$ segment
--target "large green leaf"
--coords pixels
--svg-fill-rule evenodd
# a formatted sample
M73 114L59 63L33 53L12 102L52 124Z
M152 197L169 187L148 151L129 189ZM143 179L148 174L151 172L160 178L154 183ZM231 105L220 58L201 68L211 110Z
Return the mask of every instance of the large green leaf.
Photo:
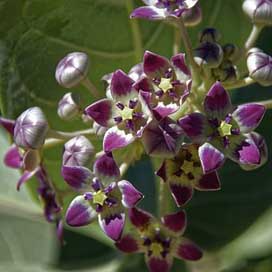
M53 128L60 130L72 130L84 128L78 121L64 123L56 115L56 104L66 90L57 85L54 78L54 71L57 63L66 53L77 50L86 51L91 59L91 68L89 76L99 88L103 98L104 94L100 79L103 75L118 68L128 71L131 66L139 61L138 50L142 43L142 50L149 49L167 56L172 54L174 31L171 26L158 22L132 21L140 27L140 43L133 42L138 33L133 32L131 22L128 18L127 0L77 0L0 0L0 97L2 114L13 119L28 106L37 105L43 108ZM221 172L223 191L214 193L196 193L195 198L188 207L189 224L188 235L201 244L204 248L215 248L225 244L241 234L270 206L272 202L269 165L253 173L243 172L236 166L229 163ZM203 23L197 28L190 31L194 46L197 46L197 32L204 26L217 26L223 35L222 42L234 42L241 46L250 30L250 21L242 14L241 7L242 1L234 0L206 0L201 2L204 16ZM143 162L131 169L129 176L136 184L146 192L145 207L155 211L155 206L150 206L155 193L154 182L150 175L152 168ZM45 162L54 181L60 189L65 189L66 185L60 175L61 153L62 145L45 151ZM254 87L249 94L245 90L238 93L239 98L246 100L260 99L260 93ZM84 88L78 87L73 90L81 94L84 106L94 100ZM272 140L268 132L269 114L259 130L267 136L268 143ZM94 228L84 228L83 233L93 234L98 231ZM98 152L101 147L101 142L95 141ZM65 201L67 203L74 195L70 195ZM263 91L263 98L270 96ZM134 5L140 5L141 1L135 1ZM17 177L10 178L14 183ZM1 170L1 175L7 170ZM149 169L149 175L144 174Z

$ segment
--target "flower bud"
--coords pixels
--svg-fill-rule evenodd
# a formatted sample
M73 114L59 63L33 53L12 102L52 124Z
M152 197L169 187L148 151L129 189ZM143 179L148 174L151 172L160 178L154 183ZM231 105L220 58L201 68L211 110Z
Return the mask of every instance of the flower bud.
M217 81L226 82L230 83L236 81L238 77L237 73L237 69L236 66L233 65L231 61L224 61L218 68L213 70L213 73L214 77Z
M68 93L63 96L63 98L59 101L58 108L58 114L61 119L66 120L71 120L78 116L80 112L80 108L79 103L80 99L79 95L71 93Z
M29 149L39 149L43 144L45 140L49 127L48 123L44 114L39 107L32 107L23 112L17 119L15 123L14 132L14 140L17 145L23 148Z
M89 59L87 54L82 52L73 52L64 57L58 64L56 69L55 76L56 79L58 83L62 86L66 88L71 88L77 85L87 76L89 65Z
M199 5L197 5L192 8L193 9L189 9L185 10L182 14L182 17L186 26L188 27L192 27L197 25L201 22L202 18L202 13L201 9Z
M221 47L218 43L204 42L206 43L202 43L199 47L194 50L194 54L195 56L194 58L197 64L201 66L205 66L209 68L214 68L218 67L221 63L223 59L223 52Z
M200 32L199 37L199 39L200 43L204 42L208 42L212 43L220 41L221 35L217 30L218 29L212 28L205 28L204 30Z
M272 85L272 58L268 55L263 52L259 51L255 48L254 48L248 52L247 65L249 72L250 77L252 78L260 84L264 86L268 86Z
M249 16L254 23L266 25L272 25L272 1L270 0L245 0L243 4L243 9L245 13Z
M236 62L239 58L241 56L240 52L241 53L239 48L236 45L229 43L227 44L226 44L222 47L224 55L224 59L228 60L232 62Z
M90 161L91 160L94 153L94 148L90 141L84 136L77 136L66 142L64 146L63 161L63 165L70 166L86 166Z

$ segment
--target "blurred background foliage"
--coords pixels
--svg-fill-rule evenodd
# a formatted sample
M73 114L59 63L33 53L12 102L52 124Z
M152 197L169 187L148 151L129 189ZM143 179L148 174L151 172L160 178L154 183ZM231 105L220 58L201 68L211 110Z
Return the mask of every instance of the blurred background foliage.
M54 78L54 72L57 62L67 53L73 51L84 51L89 54L91 61L89 76L99 88L104 90L99 78L120 67L126 71L139 60L136 52L131 22L128 18L128 3L140 6L142 1L120 0L0 0L0 106L2 115L14 119L25 109L34 105L40 106L45 112L53 128L66 131L80 129L79 122L63 122L57 117L56 108L58 101L64 94L66 90L57 85ZM228 163L220 172L222 183L222 191L214 193L197 193L187 208L189 224L186 234L201 245L206 251L206 258L195 264L185 264L179 261L175 262L173 271L210 272L272 272L272 200L271 159L265 166L255 172L245 172L232 163ZM31 181L19 194L15 190L15 184L20 174L4 167L1 161L0 168L1 177L0 188L0 271L62 271L62 270L111 272L136 271L147 271L141 255L125 256L113 249L111 241L104 237L96 225L73 230L68 228L64 231L65 245L61 247L55 239L54 227L44 221L35 196L36 180ZM202 25L190 30L193 45L197 47L197 32L205 26L217 27L222 34L222 43L231 42L241 46L250 32L251 24L241 10L242 0L199 0L204 14ZM166 23L138 21L141 32L141 47L169 57L172 53L174 36L174 29ZM146 196L140 207L156 213L155 199L157 191L152 163L145 157L129 169L127 176ZM60 189L65 189L66 185L60 175L61 154L62 146L45 151L45 162L54 181ZM270 89L256 85L231 92L235 103L271 98ZM271 112L268 112L258 131L264 135L271 150ZM271 41L272 29L265 29L257 44L268 53L272 54ZM1 159L8 146L8 136L1 130L0 145ZM82 94L82 101L85 106L94 101L85 90L79 87L73 90ZM97 149L101 148L101 143L93 139ZM65 198L66 206L74 195Z

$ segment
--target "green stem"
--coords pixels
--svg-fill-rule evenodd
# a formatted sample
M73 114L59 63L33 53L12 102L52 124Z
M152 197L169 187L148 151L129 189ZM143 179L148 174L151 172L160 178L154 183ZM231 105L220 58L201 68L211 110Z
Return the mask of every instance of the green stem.
M95 85L87 78L86 78L80 83L87 89L88 89L93 97L98 98L100 96L99 93L99 92Z
M192 71L192 76L194 85L197 85L199 82L200 69L198 65L196 63L194 59L193 50L190 38L189 37L188 33L182 18L180 18L177 20L176 21L179 27L181 36L182 37L186 53L187 57L188 55L188 60L190 64Z
M55 139L49 138L51 139L46 139L46 140L43 146L44 149L50 148L63 143L64 141L64 139Z
M174 31L174 40L173 51L173 55L175 55L179 53L180 52L181 44L182 36L181 38L181 33L179 29L180 28L175 28Z
M82 135L88 135L95 134L95 131L92 127L91 129L81 130L80 131L68 132L56 131L51 129L48 134L47 137L50 138L62 140L68 140L74 137Z
M241 80L239 80L233 83L227 84L229 83L223 84L224 88L226 88L228 90L236 89L248 86L252 84L256 83L255 80L254 81L251 77L247 77Z
M247 51L254 46L264 26L262 25L256 25L254 24L251 32L246 42L245 43L245 47L244 45L245 51Z
M162 179L160 179L159 188L159 194L158 205L159 209L158 211L159 217L161 217L168 213L168 197L167 192L168 194L167 185Z
M143 46L142 42L141 33L139 25L138 20L131 20L129 21L130 23L132 32L133 40L135 55L135 59L137 63L140 62L141 62L143 54ZM126 4L127 12L129 16L134 9L134 5L132 0L125 0Z
M267 100L255 102L254 103L263 105L263 107L264 105L266 109L272 109L272 99L268 100Z

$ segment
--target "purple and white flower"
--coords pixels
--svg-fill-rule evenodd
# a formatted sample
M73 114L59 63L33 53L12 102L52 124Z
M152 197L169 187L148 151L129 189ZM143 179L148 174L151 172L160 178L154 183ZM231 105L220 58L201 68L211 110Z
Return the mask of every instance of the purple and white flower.
M115 149L121 148L126 146L142 136L143 131L146 126L152 119L151 113L143 97L143 93L139 94L139 92L133 87L134 81L132 78L121 70L117 70L113 74L109 76L108 81L110 83L108 95L108 98L100 100L92 104L85 109L85 114L93 119L97 123L102 126L109 128L105 134L103 143L104 151L106 152L110 152ZM133 74L131 71L131 77Z
M177 111L188 96L190 92L192 80L191 79L191 73L185 61L185 54L180 53L172 57L170 61L164 57L149 51L146 51L144 55L143 64L143 73L142 75L133 86L143 97L150 108L158 113L163 117L167 116Z
M193 196L194 189L201 191L216 191L220 189L220 183L218 175L216 171L213 171L207 174L204 174L198 153L198 146L194 144L187 144L181 147L179 152L174 158L166 159L164 161L159 169L156 173L159 176L166 182L177 205L182 206L186 204Z
M198 0L143 0L143 2L147 5L142 7L137 8L131 13L130 17L133 18L139 18L151 20L162 20L166 19L170 17L178 18L187 10L192 8L197 4Z
M186 213L182 210L176 213L166 215L159 221L150 214L140 209L132 208L129 211L129 217L131 222L137 230L137 232L130 233L123 236L123 238L115 243L116 247L124 253L144 253L147 266L150 272L169 272L172 266L173 260L175 258L191 261L195 261L200 260L203 254L201 249L193 242L183 236L187 223Z
M265 113L265 107L260 104L250 103L234 107L231 103L229 95L218 81L211 88L207 94L204 101L204 110L205 114L199 112L195 112L185 116L179 120L179 124L187 135L193 142L201 145L199 148L199 155L204 173L209 173L222 166L226 157L242 165L257 167L261 165L262 151L253 139L249 135L260 123Z
M96 160L92 174L87 168L77 167L71 167L63 166L62 173L66 181L68 175L70 180L69 184L76 184L77 188L84 187L79 185L84 183L85 189L82 195L76 197L70 204L66 213L66 221L70 226L78 227L88 225L98 217L98 221L101 228L108 237L116 241L120 239L122 234L125 223L125 209L133 207L143 198L143 195L129 182L125 180L120 180L120 174L119 169L111 155L112 154L105 154ZM88 189L86 186L86 180L90 181Z

